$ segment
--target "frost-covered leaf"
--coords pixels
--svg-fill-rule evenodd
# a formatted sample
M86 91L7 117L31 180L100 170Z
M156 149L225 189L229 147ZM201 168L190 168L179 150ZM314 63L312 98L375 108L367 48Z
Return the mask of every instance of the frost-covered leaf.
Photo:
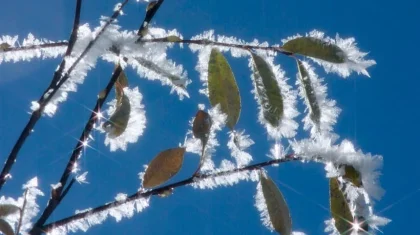
M239 118L241 109L241 101L238 87L233 73L226 59L221 52L217 49L212 49L209 60L208 69L208 80L209 96L210 102L213 107L219 104L223 113L227 114L227 126L231 129L233 129L237 122Z
M204 148L207 142L209 135L210 130L212 123L210 116L208 113L202 110L199 110L196 114L195 119L194 117L193 125L192 129L194 137L200 139Z
M176 75L172 74L168 72L157 64L151 61L141 57L137 57L136 59L139 64L144 67L154 72L159 75L167 78L171 81L173 85L177 86L183 89L185 89L185 79Z
M13 229L9 223L4 220L0 218L0 232L1 232L5 235L14 235L14 233Z
M263 58L259 56L254 53L251 53L253 61L254 71L254 80L256 89L263 109L263 113L264 117L269 123L275 127L280 126L280 120L282 119L284 110L283 107L283 100L280 89L274 74L271 68Z
M118 137L119 136L126 130L130 116L131 108L130 101L128 97L127 97L124 93L120 103L117 103L117 107L114 113L103 125L104 130L110 134L108 135L112 138Z
M2 217L7 216L16 212L20 210L21 209L17 206L12 204L0 204L0 217Z
M332 216L334 219L336 229L342 234L350 234L352 229L353 217L350 210L349 206L344 195L340 189L338 178L330 178L329 184L330 190L330 208Z
M308 54L307 57L323 67L327 73L332 72L336 73L342 77L348 77L353 72L364 74L369 77L369 73L367 72L367 68L377 63L373 60L368 60L364 58L368 53L360 51L354 38L340 38L337 33L336 38L326 37L323 32L313 30L303 37L300 35L293 36L283 40L284 46L297 50L293 44L297 42L303 41L308 44L307 47L314 43L314 47L308 47L313 48L308 51L314 54ZM303 53L296 51L291 51L297 53ZM303 50L300 47L299 50Z
M349 181L353 183L354 185L358 187L362 186L362 183L360 174L354 167L349 165L345 165L344 167L345 173L342 177Z
M299 60L297 60L298 67L299 73L299 78L303 87L304 92L307 103L309 107L310 113L310 117L317 127L320 128L320 124L321 112L316 95L316 93L310 79L309 74L302 62Z
M271 178L264 174L260 174L260 180L263 194L267 207L270 220L274 229L282 235L290 235L292 231L292 221L290 215L289 209L285 200L282 194L279 189L276 185Z
M128 88L124 88L124 95L128 97L130 102L130 114L127 126L124 132L120 136L116 137L112 135L112 132L108 132L106 136L105 142L104 142L106 146L110 145L110 151L115 151L118 149L125 151L127 148L128 143L136 143L141 135L142 135L146 126L146 117L145 113L144 106L142 102L143 97L138 88L138 86L132 89ZM108 116L112 116L116 112L116 108L118 108L117 101L118 100L114 99L108 103L109 106L105 112ZM103 123L101 123L98 129L102 132L107 131L102 128Z
M289 41L285 43L282 47L286 50L293 53L301 54L307 56L312 57L334 63L344 63L346 58L344 51L336 45L329 43L317 38L311 37L299 37L301 38L296 38Z
M159 153L149 164L144 175L143 187L150 188L158 186L164 183L176 174L181 168L184 158L185 148L180 148L176 148L168 149Z

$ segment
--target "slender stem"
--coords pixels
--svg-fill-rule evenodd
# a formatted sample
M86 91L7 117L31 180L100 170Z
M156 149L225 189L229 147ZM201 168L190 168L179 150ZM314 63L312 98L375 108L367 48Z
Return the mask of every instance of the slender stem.
M13 47L2 49L0 52L9 52L24 51L38 49L49 48L60 47L64 47L69 45L69 42L65 41L62 41L58 42L46 43L38 45L33 45L17 47Z
M228 47L233 48L237 48L245 50L253 50L257 49L262 50L275 51L283 54L289 56L294 54L285 50L280 46L257 46L240 44L228 43L213 41L205 39L195 40L188 39L176 40L170 40L170 38L166 37L164 38L143 39L138 43L145 42L161 42L170 43L168 42L175 43L197 44L199 45L220 46Z
M137 34L140 36L137 40L136 42L138 42L146 35L148 30L148 26L150 22L160 7L164 0L157 0L159 1L149 3L148 9L147 9L145 17L141 25L140 26ZM151 5L152 4L154 5Z
M29 189L26 189L24 195L24 201L22 207L20 211L20 215L17 228L16 229L16 234L19 234L22 224L22 222L26 206L27 202L27 194Z
M75 180L73 178L64 191L62 190L66 185L69 177L84 147L84 143L87 141L95 123L98 119L98 114L102 108L105 101L122 71L121 65L114 70L113 74L104 91L104 96L99 97L94 108L76 145L73 150L72 154L62 175L60 181L60 186L57 190L58 196L50 198L47 206L44 210L41 216L35 224L30 232L32 235L36 234L40 234L42 230L38 230L43 225L58 206L67 194L73 184Z
M292 161L299 161L303 159L292 154L289 154L284 157L286 158L272 160L250 165L240 168L224 171L213 173L199 175L190 177L184 180L164 186L156 188L152 190L144 192L139 191L128 197L123 201L114 201L86 211L45 225L40 229L44 232L50 232L53 228L65 225L74 221L85 218L89 215L93 215L110 209L135 200L161 194L168 190L192 184L200 181L206 179L247 171L257 170L265 167Z
M66 73L62 75L65 65L65 59L63 59L58 69L55 73L51 83L41 96L38 101L39 109L33 112L30 119L24 129L21 133L11 152L8 157L8 158L0 175L0 190L5 183L9 177L7 177L12 167L16 160L17 156L19 152L26 140L29 136L37 122L40 118L43 111L46 106L51 99L63 84L69 79L70 75L77 65L89 51L105 31L108 26L120 15L120 12L125 5L127 4L128 0L125 0L120 7L119 10L115 11L111 17L102 28L98 33L96 37L92 40L81 54L70 67ZM80 16L81 4L81 0L77 0L76 11L75 18L81 17ZM77 34L73 33L70 35L69 46L70 48L74 47L70 43L74 43L77 38ZM78 24L79 20L75 19L74 24L73 31L78 28ZM70 55L72 51L68 50L66 52L66 56Z

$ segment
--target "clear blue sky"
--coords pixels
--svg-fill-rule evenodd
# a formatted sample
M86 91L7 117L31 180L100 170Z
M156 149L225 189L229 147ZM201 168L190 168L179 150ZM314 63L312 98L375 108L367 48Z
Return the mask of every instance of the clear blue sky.
M318 67L317 72L327 80L330 97L335 98L342 111L335 129L339 135L352 141L364 151L384 155L384 165L381 183L387 194L374 206L378 214L394 220L382 230L386 234L416 234L420 204L420 162L417 149L419 142L419 76L415 69L418 63L420 33L418 29L420 6L416 1L344 1L322 0L281 1L277 0L249 1L218 0L204 1L166 0L154 20L154 25L169 29L176 28L187 38L213 28L217 34L236 36L247 41L256 38L273 44L288 36L318 29L333 37L337 33L344 37L354 36L362 50L370 52L369 57L377 60L377 65L369 69L372 78L353 75L346 81L334 75L327 75ZM180 102L175 95L169 95L168 87L140 78L130 68L126 71L131 83L139 86L144 96L148 126L137 144L130 145L127 152L110 153L103 145L103 136L97 135L97 140L92 145L102 153L88 149L81 163L83 169L88 170L88 185L75 185L63 203L51 217L51 221L62 218L78 209L97 206L112 200L118 192L133 194L139 186L138 173L161 150L176 146L183 141L189 120L196 112L197 103L208 103L205 97L197 94L200 83L194 67L198 57L186 48L182 50L175 49L170 52L171 58L185 66L193 83L189 88L191 98ZM102 225L91 228L87 234L270 234L259 220L259 215L254 205L255 183L244 182L234 187L211 190L195 190L189 187L180 189L167 199L153 198L150 207L140 214L116 224L112 218ZM14 178L6 184L1 193L16 197L21 194L21 185L35 175L40 176L40 185L46 195L39 202L42 209L49 196L50 184L57 182L89 114L87 109L94 106L96 94L106 85L114 66L101 61L75 93L71 93L68 100L53 118L43 117L21 152L12 172ZM40 61L36 60L14 64L4 63L0 64L0 158L3 163L28 118L30 101L36 100L48 85L60 59ZM279 184L290 207L295 230L303 231L309 234L324 234L324 221L330 217L328 206L328 185L322 165L312 164L289 163L269 170L269 174ZM0 17L0 35L19 35L22 39L30 32L36 36L53 40L67 40L72 26L75 1L63 0L46 0L40 1L17 0L3 2ZM250 92L251 84L246 60L229 58L242 94L243 108L238 128L247 130L256 143L251 149L255 162L266 160L269 145L264 130L256 121L256 105ZM116 0L84 0L81 21L97 26L100 15L110 15ZM123 11L127 14L119 19L124 29L136 29L142 20L145 5L131 1ZM182 179L191 173L198 160L197 156L187 155L184 169L174 180ZM294 82L296 70L294 61L281 57L276 61L282 65ZM228 155L224 146L217 152L216 161ZM226 139L226 130L220 134L222 144ZM287 188L283 184L289 185L294 191Z

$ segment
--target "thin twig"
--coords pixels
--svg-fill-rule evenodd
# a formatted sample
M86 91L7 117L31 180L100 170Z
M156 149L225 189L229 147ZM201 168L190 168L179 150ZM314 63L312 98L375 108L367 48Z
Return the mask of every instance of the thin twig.
M69 177L84 147L84 143L88 140L90 134L93 129L94 125L98 119L98 114L102 108L105 101L122 71L121 66L118 66L114 71L112 76L105 89L104 96L99 97L94 108L76 145L73 150L72 154L62 175L60 180L59 187L56 192L58 196L50 198L47 206L44 210L41 216L35 224L30 232L32 235L36 234L40 234L42 230L38 230L44 224L60 203L69 191L75 180L73 178L64 191L62 190L66 185Z
M156 2L149 3L149 7L151 3L152 4L155 4L149 8L151 9L147 9L145 17L141 25L140 26L137 34L140 36L137 40L136 42L138 42L142 39L145 34L144 32L147 32L148 27L150 23L150 22L160 7L164 0L159 0Z
M50 232L54 227L59 227L77 220L102 212L121 205L142 198L146 198L153 195L159 195L165 192L165 191L184 186L206 179L247 171L257 170L265 167L287 162L296 161L302 160L302 158L298 157L293 154L285 155L285 158L280 159L276 159L247 166L240 168L214 173L204 174L197 176L193 176L181 181L157 188L145 192L139 191L132 195L128 197L123 201L115 201L74 215L45 225L40 229L44 232Z
M24 129L20 135L11 152L8 157L8 158L0 175L0 190L5 183L9 177L7 177L13 165L16 160L18 154L24 143L39 119L46 106L51 99L59 89L68 79L70 75L77 65L94 45L106 29L120 14L120 12L125 5L127 4L128 0L125 0L120 6L119 10L115 11L111 17L102 28L98 33L96 37L92 40L81 54L70 67L66 73L62 76L64 68L65 58L61 63L59 69L55 72L51 83L48 88L44 91L43 95L38 99L39 109L33 112L30 119ZM75 17L80 16L81 0L77 0L76 12ZM70 40L76 35L72 33ZM80 21L75 19L74 23L78 23ZM70 43L69 41L69 47L74 47ZM77 27L74 25L73 29Z
M193 40L189 39L175 40L170 40L170 38L166 37L164 38L163 38L142 39L139 43L146 42L155 42L176 43L196 44L200 45L219 46L222 46L232 48L237 48L245 50L255 50L257 49L262 50L266 50L275 51L288 56L292 55L294 54L285 50L280 46L258 46L239 44L230 43L226 43L208 40L207 39Z
M70 42L65 41L61 41L59 42L45 43L38 45L33 45L17 47L11 47L3 49L0 52L8 52L25 51L39 49L53 48L56 47L68 47L69 43Z
M27 202L27 194L29 189L26 189L24 195L24 201L22 207L20 211L20 215L18 223L16 230L16 234L18 235L20 231L20 229L22 225L23 218L25 209Z

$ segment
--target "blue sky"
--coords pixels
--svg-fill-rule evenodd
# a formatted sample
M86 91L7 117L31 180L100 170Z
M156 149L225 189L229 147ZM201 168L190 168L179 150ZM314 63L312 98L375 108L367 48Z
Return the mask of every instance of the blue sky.
M340 2L331 0L317 1L278 1L274 0L254 1L205 1L167 0L154 19L154 25L168 29L176 28L187 38L213 28L217 34L237 37L249 41L255 38L274 44L287 37L298 33L303 34L317 28L332 37L337 33L344 37L354 36L361 50L370 52L369 57L378 63L369 69L371 78L356 75L344 80L317 67L318 74L326 79L330 97L335 99L342 110L334 130L343 138L347 138L364 151L385 156L381 183L386 192L382 200L376 203L375 208L379 215L394 220L382 230L386 234L416 234L416 215L420 206L419 160L417 151L420 113L417 108L420 100L417 94L420 83L416 71L419 50L416 46L420 38L417 24L420 6L416 1L403 0L397 4L393 1L365 1L359 0ZM158 83L140 78L130 68L126 72L132 85L138 85L143 95L148 125L138 143L130 145L127 152L109 152L103 144L103 136L95 134L97 140L91 145L99 151L87 150L80 165L89 172L87 185L76 185L50 219L57 220L73 213L75 209L94 207L112 200L118 192L133 194L140 186L137 174L159 152L183 142L190 118L195 114L198 103L209 103L198 91L201 86L198 74L194 69L198 57L188 49L173 48L169 56L185 66L193 83L188 87L192 98L181 101ZM271 234L260 222L258 213L254 205L255 183L243 182L236 186L211 190L196 190L189 187L178 189L169 199L153 198L150 207L128 220L117 223L112 219L100 226L91 227L90 234ZM12 171L13 179L6 184L0 195L17 196L21 194L21 185L35 175L39 176L41 188L46 195L38 201L42 209L49 196L49 185L58 180L89 114L88 108L94 107L96 94L105 86L112 72L113 66L101 60L76 93L72 93L53 118L43 117L22 150ZM49 83L60 59L0 64L0 158L3 162L28 119L30 101L37 99ZM279 185L289 205L295 229L310 234L324 234L324 220L329 219L328 184L322 164L289 163L268 170L269 174ZM67 40L72 26L75 1L53 0L34 1L16 0L3 3L0 18L0 35L19 35L22 39L30 32L36 36L53 40ZM247 61L227 56L235 74L242 95L243 107L238 129L246 129L256 143L251 149L255 162L265 161L270 146L263 128L256 121L256 104L250 92L252 88ZM110 15L116 0L91 1L84 0L81 21L97 27L99 15ZM145 5L130 1L119 20L124 29L137 29L143 18ZM173 180L179 180L189 176L198 162L197 156L186 155L185 166ZM296 69L294 61L279 56L276 62L281 64L294 85ZM221 160L221 156L229 156L223 143L215 158L216 162ZM221 143L227 142L227 128L219 134Z

